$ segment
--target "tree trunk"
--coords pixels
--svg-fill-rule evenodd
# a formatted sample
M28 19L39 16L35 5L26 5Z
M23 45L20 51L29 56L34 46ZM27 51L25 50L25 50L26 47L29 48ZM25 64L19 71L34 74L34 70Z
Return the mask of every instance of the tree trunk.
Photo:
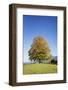
M41 60L39 60L39 63L41 63Z

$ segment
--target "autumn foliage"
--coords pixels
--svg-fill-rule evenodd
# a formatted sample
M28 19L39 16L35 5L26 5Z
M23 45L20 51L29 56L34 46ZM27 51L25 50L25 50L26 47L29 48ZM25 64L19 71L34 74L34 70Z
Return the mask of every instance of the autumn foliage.
M41 63L41 60L47 60L51 58L51 53L47 42L43 37L39 36L37 37L35 37L31 46L31 47L29 51L28 50L29 58L32 62L33 59L33 61L37 61L37 62Z

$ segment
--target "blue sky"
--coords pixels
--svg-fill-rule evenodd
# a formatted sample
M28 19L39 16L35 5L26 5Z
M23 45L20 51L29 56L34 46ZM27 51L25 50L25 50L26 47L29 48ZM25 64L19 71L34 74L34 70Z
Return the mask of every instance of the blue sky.
M46 40L47 40L49 47L51 50L51 52L53 56L57 56L57 17L55 16L37 16L25 15L23 16L24 28L23 26L24 34L24 62L29 62L29 59L28 52L31 47L31 45L33 41L33 39L37 36L41 36Z

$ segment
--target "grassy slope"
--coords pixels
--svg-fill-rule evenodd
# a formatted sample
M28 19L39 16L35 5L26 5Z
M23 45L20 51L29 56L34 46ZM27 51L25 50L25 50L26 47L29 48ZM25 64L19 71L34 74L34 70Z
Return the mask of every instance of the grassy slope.
M23 73L26 74L39 74L52 73L57 73L57 65L51 64L24 64L23 69Z

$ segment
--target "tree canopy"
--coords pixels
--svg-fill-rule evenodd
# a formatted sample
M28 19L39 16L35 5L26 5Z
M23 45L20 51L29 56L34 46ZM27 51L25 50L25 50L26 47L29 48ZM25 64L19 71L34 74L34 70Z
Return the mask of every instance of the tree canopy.
M38 61L40 64L41 60L47 60L51 58L51 54L50 49L47 42L43 37L39 36L37 37L35 37L31 46L30 50L28 51L29 57L29 58L32 62L32 59L34 61Z

